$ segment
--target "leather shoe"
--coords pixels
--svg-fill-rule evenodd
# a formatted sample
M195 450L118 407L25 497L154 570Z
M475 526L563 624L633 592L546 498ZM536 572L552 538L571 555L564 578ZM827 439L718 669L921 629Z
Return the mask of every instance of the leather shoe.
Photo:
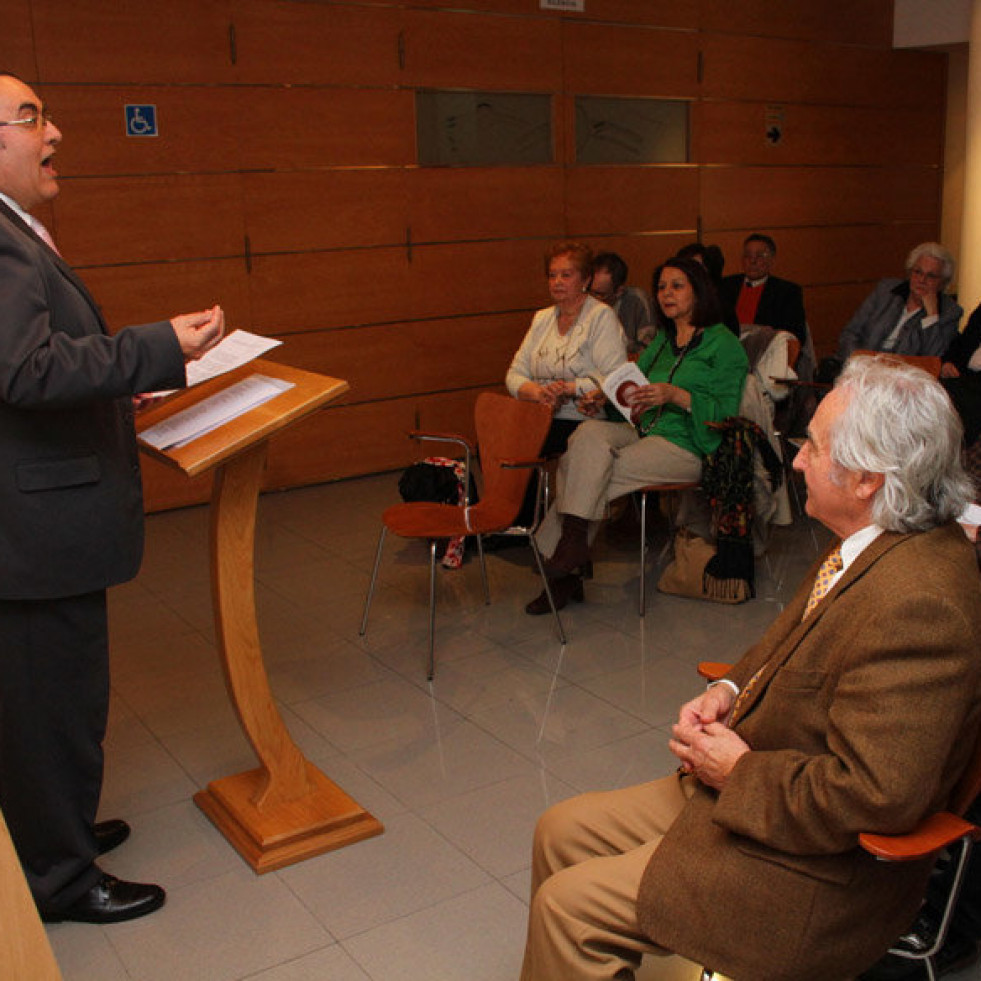
M561 610L567 605L570 599L580 603L584 601L584 591L581 577L577 575L568 575L561 578L548 580L556 610ZM551 608L546 591L544 589L537 597L526 605L525 612L533 616L545 615L551 612Z
M112 819L96 823L93 827L99 856L105 854L119 846L129 837L131 830L129 825L121 819Z
M134 919L151 913L163 906L166 896L165 891L158 885L128 882L103 873L99 881L72 905L63 909L40 909L41 919L46 922L72 921L104 924Z

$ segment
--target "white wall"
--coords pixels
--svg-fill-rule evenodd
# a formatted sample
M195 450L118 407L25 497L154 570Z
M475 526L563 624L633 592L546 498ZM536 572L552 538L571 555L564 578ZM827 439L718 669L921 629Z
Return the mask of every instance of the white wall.
M894 47L921 47L954 44L967 41L969 37L971 5L971 0L894 0Z

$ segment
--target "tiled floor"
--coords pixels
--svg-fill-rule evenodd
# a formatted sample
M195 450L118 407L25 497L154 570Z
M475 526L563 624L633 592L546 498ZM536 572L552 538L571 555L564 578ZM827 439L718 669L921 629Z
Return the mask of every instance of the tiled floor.
M113 692L102 814L130 820L133 839L102 861L107 870L122 877L160 881L169 891L167 907L148 918L104 928L77 924L51 925L48 932L66 981L232 981L510 981L517 977L523 944L531 831L537 814L548 804L584 789L614 787L665 774L674 768L666 737L679 703L700 688L693 667L699 659L730 659L758 636L796 586L816 547L807 524L777 530L759 573L759 598L741 607L718 606L652 594L643 621L636 614L636 538L622 533L599 536L595 579L587 585L587 602L564 611L569 644L561 649L549 617L528 618L522 607L539 589L526 548L488 556L493 605L482 605L477 568L440 572L436 681L425 682L428 573L424 546L390 540L366 639L357 634L382 508L398 499L392 474L262 497L257 548L257 605L271 686L293 736L309 758L386 825L384 835L262 876L255 876L190 800L209 781L256 765L226 698L211 619L206 508L192 509L150 517L145 565L139 579L111 593ZM655 964L661 981L691 981L695 967L672 958Z

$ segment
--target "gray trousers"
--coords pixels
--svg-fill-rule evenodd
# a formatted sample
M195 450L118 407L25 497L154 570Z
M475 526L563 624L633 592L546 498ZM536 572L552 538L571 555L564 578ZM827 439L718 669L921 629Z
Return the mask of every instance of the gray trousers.
M549 510L537 534L537 539L543 554L551 556L561 535L562 516L568 514L591 520L590 542L595 534L596 524L605 517L609 502L650 484L699 481L702 471L702 458L659 436L640 437L631 424L591 420L581 424L570 439L568 449L559 462L555 503Z

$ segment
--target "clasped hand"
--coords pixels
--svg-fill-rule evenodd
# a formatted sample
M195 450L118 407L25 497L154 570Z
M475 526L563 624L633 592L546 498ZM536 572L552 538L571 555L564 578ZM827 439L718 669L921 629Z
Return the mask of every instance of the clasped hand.
M738 759L751 749L747 743L726 725L726 720L732 708L735 698L733 691L726 685L714 685L698 697L682 706L678 721L673 727L669 748L678 758L684 771L693 774L703 783L717 790L721 790Z

